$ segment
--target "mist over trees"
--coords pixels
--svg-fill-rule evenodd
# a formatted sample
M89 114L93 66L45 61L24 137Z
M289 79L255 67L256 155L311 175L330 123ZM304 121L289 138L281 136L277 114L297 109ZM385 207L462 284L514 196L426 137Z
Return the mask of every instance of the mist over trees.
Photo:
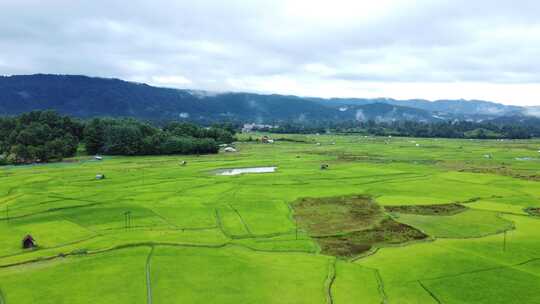
M274 128L263 128L259 130L276 133L303 133L307 134L331 132L338 133L355 133L368 135L383 136L424 137L447 138L501 139L527 139L540 136L540 125L525 125L518 123L509 123L499 124L489 122L485 123L462 121L449 121L432 123L409 121L381 122L369 121L358 122L357 121L348 121L344 122L329 122L293 123L286 123Z
M0 164L20 164L59 161L67 157L75 156L79 147L85 147L87 154L122 155L208 154L219 152L219 144L230 143L234 140L234 133L240 128L240 124L217 124L210 127L205 127L185 122L168 122L159 127L152 124L131 118L95 118L85 121L61 115L53 111L35 111L12 117L0 117ZM286 122L271 128L261 128L260 131L279 133L341 133L386 136L497 139L503 138L512 139L526 139L540 136L540 125L528 119L522 123L502 121L497 123L491 122L484 123L464 121L451 121L432 123L409 121L381 122L363 121L330 122L326 121Z

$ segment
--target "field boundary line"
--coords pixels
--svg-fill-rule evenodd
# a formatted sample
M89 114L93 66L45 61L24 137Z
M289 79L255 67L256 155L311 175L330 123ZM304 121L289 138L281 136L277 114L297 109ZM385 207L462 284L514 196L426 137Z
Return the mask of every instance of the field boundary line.
M195 248L199 248L216 249L223 248L231 244L229 242L225 243L215 244L201 244L179 243L155 242L138 242L140 243L123 244L115 246L108 248L100 249L92 251L88 251L85 253L76 253L72 252L66 253L60 253L55 255L38 257L33 259L6 264L0 265L0 269L4 269L36 263L52 261L56 259L64 258L72 256L89 256L96 255L104 253L112 252L118 250L141 247L163 246L174 247Z
M449 278L458 277L464 275L472 274L491 271L507 269L512 269L530 274L534 276L540 277L539 275L535 275L527 271L520 270L514 267L526 265L533 262L540 261L540 258L533 258L528 260L521 262L509 265L494 266L494 267L480 269L464 272L429 278L425 278L419 279L424 281L441 280ZM415 281L407 281L404 283L410 283Z
M326 302L328 304L334 304L334 302L332 294L332 288L336 278L336 268L337 258L334 258L329 264L327 278L325 282Z
M254 248L248 245L236 243L233 242L231 243L226 244L226 246L235 246L250 250L255 252L274 253L280 253L301 254L315 254L318 252L313 251L298 249L299 250L287 249L274 249L276 250L260 249Z
M30 217L48 213L51 212L55 212L65 210L75 209L82 208L90 207L103 204L104 203L90 203L88 204L71 206L52 208L47 209L42 211L31 213L14 216L10 216L9 219L5 217L0 218L0 221L5 221Z
M147 304L152 304L152 297L151 278L151 259L153 255L155 247L151 245L151 249L147 257L146 262L146 277L147 297Z
M203 244L181 243L153 242L143 242L119 245L108 248L100 249L83 253L72 252L66 253L60 253L50 256L43 256L28 260L16 262L13 263L0 265L0 269L4 269L37 263L53 261L57 259L66 258L73 256L91 256L125 249L143 247L152 247L156 246L171 247L190 248L213 249L219 249L227 247L239 247L256 252L273 253L306 254L310 255L314 253L303 250L271 250L257 249L243 244L233 243L229 240L228 242L216 244Z
M384 283L381 274L380 276L380 271L377 269L373 268L372 271L373 269L377 282L378 286L378 290L381 297L381 303L384 304L388 303L387 295L386 295Z
M71 242L61 244L56 246L45 248L43 249L50 250L51 250L73 245L86 242L87 241L103 236L104 235L100 235L96 234L83 239L76 240ZM19 256L23 256L23 255L32 253L32 251L26 251L22 252L0 256L0 260L7 258ZM0 264L0 268L2 267Z
M377 282L378 288L378 292L381 298L381 303L384 304L388 303L387 295L386 294L383 280L379 270L376 268L374 268L359 264L354 264L356 265L363 268L371 270L373 273Z
M215 215L217 226L225 237L229 239L232 239L231 235L224 229L223 224L220 217L218 208L215 208Z
M240 221L244 227L245 231L247 232L249 236L253 236L253 234L249 228L249 227L244 219L238 210L236 208L235 209L231 203L228 203L228 205L237 215Z
M419 285L435 300L438 304L442 304L442 302L436 297L434 293L430 290L419 280L418 281Z
M6 302L4 298L4 295L1 289L0 290L0 304L6 304Z

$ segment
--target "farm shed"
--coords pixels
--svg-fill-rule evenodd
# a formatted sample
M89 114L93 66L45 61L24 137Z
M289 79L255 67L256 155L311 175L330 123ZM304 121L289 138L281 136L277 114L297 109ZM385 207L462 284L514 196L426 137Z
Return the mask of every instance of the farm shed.
M265 135L265 136L262 137L261 140L262 143L269 144L274 143L274 140L270 138L271 137Z
M24 237L22 241L22 248L24 249L28 249L37 247L35 241L31 235L28 235Z
M224 149L224 152L236 152L238 151L234 148L232 147L228 147Z
M98 180L100 180L105 179L105 175L103 174L97 174L95 178Z

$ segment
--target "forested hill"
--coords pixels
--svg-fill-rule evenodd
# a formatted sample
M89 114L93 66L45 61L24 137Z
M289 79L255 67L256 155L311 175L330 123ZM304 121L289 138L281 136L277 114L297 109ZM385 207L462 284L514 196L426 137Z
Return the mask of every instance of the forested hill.
M113 116L133 117L152 120L174 120L183 118L199 121L236 120L278 120L321 119L335 116L340 112L321 105L295 97L272 95L260 95L244 93L228 93L216 95L206 95L201 92L156 87L114 79L94 78L83 76L38 75L4 77L0 78L0 114L17 114L35 110L53 109L61 113L80 117Z
M0 77L0 115L12 115L37 110L52 109L61 113L85 118L102 116L123 117L132 117L155 121L186 120L207 123L218 121L258 122L303 121L344 121L351 120L364 121L373 120L381 122L400 121L435 122L447 120L488 120L503 117L522 117L530 111L524 108L482 101L444 100L432 102L424 100L362 99L326 99L279 95L266 95L247 93L217 93L156 87L116 79L94 78L85 76L36 74L30 75Z

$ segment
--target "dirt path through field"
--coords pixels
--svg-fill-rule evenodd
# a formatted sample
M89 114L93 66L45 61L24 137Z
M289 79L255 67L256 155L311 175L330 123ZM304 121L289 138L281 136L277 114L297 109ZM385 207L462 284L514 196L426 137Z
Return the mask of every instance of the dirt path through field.
M156 247L152 246L149 254L147 258L146 265L146 276L147 296L147 304L152 304L152 298L151 279L151 260L154 250L154 248ZM2 303L0 303L0 304L4 304Z

